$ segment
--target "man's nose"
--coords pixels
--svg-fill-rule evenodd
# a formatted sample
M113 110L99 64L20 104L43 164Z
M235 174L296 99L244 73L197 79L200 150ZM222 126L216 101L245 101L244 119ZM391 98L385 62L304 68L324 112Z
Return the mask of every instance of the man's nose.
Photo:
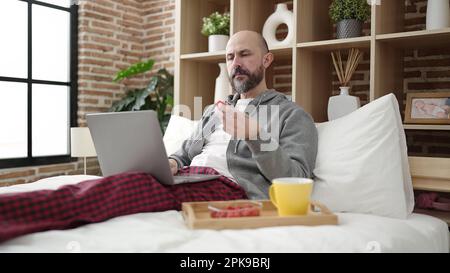
M239 67L242 67L241 61L239 57L236 56L233 60L231 66L232 71L233 71Z

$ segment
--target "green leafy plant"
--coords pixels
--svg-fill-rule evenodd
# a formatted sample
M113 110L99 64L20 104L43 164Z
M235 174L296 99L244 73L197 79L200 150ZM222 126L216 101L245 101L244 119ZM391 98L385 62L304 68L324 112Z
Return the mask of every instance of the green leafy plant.
M230 14L228 13L221 14L218 12L214 12L208 17L204 17L203 20L203 26L201 32L202 34L206 36L215 35L229 35L230 25Z
M365 22L370 16L371 11L370 6L367 2L367 0L334 0L330 6L329 11L330 18L335 22L338 22L345 19L356 19L360 21Z
M173 75L163 68L151 77L148 85L146 88L140 89L129 90L121 100L115 102L109 110L115 112L147 110L154 110L157 114L163 134L170 118L170 113L166 113L167 108L173 106ZM124 79L133 77L151 70L154 64L154 60L148 60L150 61L136 63L125 69L118 72L114 79L115 83Z
M139 74L144 73L152 69L154 64L154 60L151 59L146 62L141 62L134 64L127 68L123 70L119 71L114 79L115 83L125 78L129 78Z

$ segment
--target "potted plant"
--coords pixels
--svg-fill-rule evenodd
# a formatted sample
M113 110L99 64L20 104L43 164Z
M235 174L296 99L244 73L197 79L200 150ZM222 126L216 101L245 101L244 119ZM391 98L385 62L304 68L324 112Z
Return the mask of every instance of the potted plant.
M115 102L109 110L115 112L127 111L154 110L157 114L163 135L168 124L171 114L166 111L168 108L173 106L173 76L164 67L151 77L148 86L142 89L136 89L128 91L124 97L120 100ZM154 60L149 60L145 62L140 62L118 72L113 81L118 82L126 78L130 78L141 74L151 70L154 64Z
M208 36L208 51L210 52L224 50L228 41L229 37L230 23L230 14L226 12L223 15L218 12L214 12L209 16L203 18L203 26L201 32L203 35Z
M346 38L357 37L361 36L363 23L370 17L370 6L367 2L367 0L334 0L330 6L329 11L330 18L336 23L337 31L337 39Z

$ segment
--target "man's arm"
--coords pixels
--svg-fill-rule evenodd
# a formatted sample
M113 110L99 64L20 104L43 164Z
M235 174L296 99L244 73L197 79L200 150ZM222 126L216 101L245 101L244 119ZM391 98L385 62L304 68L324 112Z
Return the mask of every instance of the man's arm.
M291 111L285 119L279 122L282 127L280 131L279 140L271 138L270 141L258 140L246 140L247 145L251 151L254 158L261 173L270 181L275 178L280 177L305 177L312 178L316 159L318 143L318 135L317 130L313 121L309 115L301 109L298 108ZM271 145L267 144L271 141Z

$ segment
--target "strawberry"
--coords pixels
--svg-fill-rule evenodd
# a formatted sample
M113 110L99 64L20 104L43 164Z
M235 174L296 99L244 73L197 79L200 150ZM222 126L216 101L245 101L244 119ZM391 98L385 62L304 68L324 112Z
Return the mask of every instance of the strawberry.
M254 209L250 211L250 216L259 216L260 215L260 211L258 209Z
M246 217L251 216L251 211L247 209L243 210L242 209L241 215L242 217Z
M238 211L235 211L228 213L228 217L240 217L239 212Z

